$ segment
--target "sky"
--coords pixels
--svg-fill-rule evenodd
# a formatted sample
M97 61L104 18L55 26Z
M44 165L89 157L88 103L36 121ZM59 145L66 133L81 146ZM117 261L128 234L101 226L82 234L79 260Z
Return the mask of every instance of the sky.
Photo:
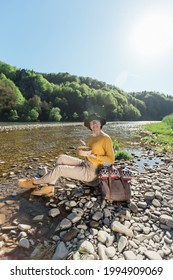
M93 78L118 87L127 92L154 91L173 96L173 0L27 0L0 0L0 9L1 13L0 20L1 31L0 50L0 60L11 65L21 69L25 69L43 73L52 73L67 72L73 75Z

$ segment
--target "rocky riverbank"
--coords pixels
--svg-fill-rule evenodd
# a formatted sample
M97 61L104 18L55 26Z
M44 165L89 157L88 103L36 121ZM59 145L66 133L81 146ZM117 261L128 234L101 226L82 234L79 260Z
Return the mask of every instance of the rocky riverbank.
M126 166L130 168L133 172L131 184L132 196L130 204L123 203L119 204L109 202L102 200L101 196L94 188L75 181L65 180L56 189L54 197L50 198L38 197L32 197L29 190L22 190L17 187L17 179L27 176L32 176L36 167L41 166L45 163L45 159L29 158L26 165L17 166L14 171L3 175L3 182L0 186L1 190L0 203L1 214L0 215L0 259L67 259L76 260L80 259L101 260L105 259L112 260L143 260L147 259L156 260L162 259L164 260L173 259L173 191L172 187L173 175L173 162L171 154L163 155L157 153L151 150L145 150L140 158L150 158L159 157L162 161L163 165L157 164L150 166L146 164L143 168L142 173L140 173L136 164L137 158L125 162ZM48 167L52 165L52 159L46 163Z

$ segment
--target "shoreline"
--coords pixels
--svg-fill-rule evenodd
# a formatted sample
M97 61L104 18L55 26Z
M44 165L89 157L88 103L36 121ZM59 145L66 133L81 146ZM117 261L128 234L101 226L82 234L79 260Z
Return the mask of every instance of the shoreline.
M10 122L0 122L0 132L3 131L20 130L24 129L26 130L42 128L46 127L67 126L74 126L83 125L83 122L38 122L40 123L23 122L19 123L15 122L14 123ZM128 123L133 125L137 124L136 125L142 124L141 125L148 123L157 122L159 121L110 121L106 123L109 124L111 124L116 123L117 125L122 124L128 124Z
M66 123L18 123L1 123L0 121L0 131L16 130L29 129L27 130L34 129L35 129L47 127L66 126L72 126L80 125L84 124L79 122L73 123L68 122Z

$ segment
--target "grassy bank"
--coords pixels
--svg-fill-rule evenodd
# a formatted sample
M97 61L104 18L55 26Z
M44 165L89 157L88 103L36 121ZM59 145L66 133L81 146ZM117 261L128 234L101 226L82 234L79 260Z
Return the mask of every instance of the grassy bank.
M172 125L164 121L160 121L162 122L158 122L149 124L143 126L143 128L145 131L146 137L145 135L142 139L142 142L145 144L149 144L151 145L158 146L163 149L167 151L173 151L173 132Z

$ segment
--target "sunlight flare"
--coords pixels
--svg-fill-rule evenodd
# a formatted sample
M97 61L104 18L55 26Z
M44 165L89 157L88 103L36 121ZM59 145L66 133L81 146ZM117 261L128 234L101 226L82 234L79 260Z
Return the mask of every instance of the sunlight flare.
M136 20L134 23L130 33L130 44L133 52L141 59L147 60L158 59L168 54L171 49L173 49L173 18L167 13L163 13L161 10L160 12L156 12L144 15Z

